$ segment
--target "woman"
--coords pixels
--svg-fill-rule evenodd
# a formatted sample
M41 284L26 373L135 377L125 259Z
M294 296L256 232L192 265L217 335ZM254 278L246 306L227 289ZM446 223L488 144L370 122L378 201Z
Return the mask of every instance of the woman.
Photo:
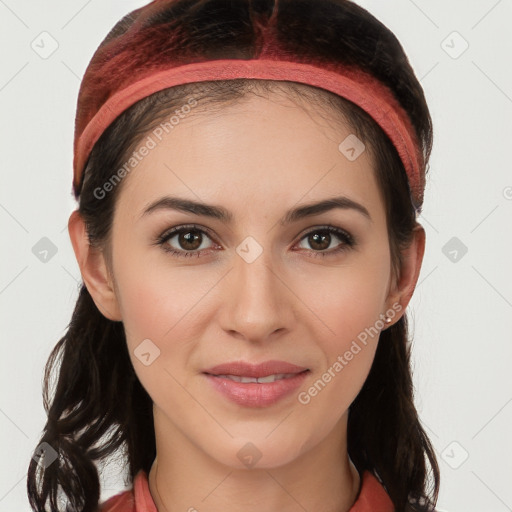
M425 232L415 218L421 209L432 136L431 120L422 90L398 41L388 29L358 5L342 0L279 1L157 0L123 17L99 46L83 78L77 105L73 188L79 207L69 218L69 233L84 282L68 330L50 356L45 373L48 422L28 471L28 494L33 510L58 510L60 500L75 511L274 510L356 511L433 510L439 489L439 472L434 452L413 403L406 310L418 279L424 251ZM132 487L102 503L96 461L102 461L123 448ZM48 398L50 373L61 356L55 395ZM426 458L434 479L430 490Z

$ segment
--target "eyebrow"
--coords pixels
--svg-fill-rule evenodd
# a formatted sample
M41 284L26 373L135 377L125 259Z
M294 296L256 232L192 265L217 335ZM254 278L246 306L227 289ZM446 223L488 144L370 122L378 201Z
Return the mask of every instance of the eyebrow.
M154 212L162 210L175 210L216 219L228 224L233 222L233 214L228 210L220 206L212 205L195 201L188 199L170 196L165 196L154 201L145 208L140 217L141 218ZM346 210L351 209L361 214L371 222L373 222L368 210L361 204L345 196L339 196L300 206L289 210L279 222L283 225L289 224L305 218L323 213L337 208Z

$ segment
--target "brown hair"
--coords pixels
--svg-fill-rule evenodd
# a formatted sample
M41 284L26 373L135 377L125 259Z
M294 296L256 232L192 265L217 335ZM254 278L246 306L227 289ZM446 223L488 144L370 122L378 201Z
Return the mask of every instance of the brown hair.
M45 367L44 404L48 417L39 445L46 441L58 454L59 458L46 468L31 460L28 472L27 487L30 504L35 511L59 510L60 492L65 496L73 511L94 512L101 496L97 463L121 450L126 457L130 479L141 469L148 473L156 455L152 400L138 380L130 360L122 323L109 320L100 313L85 286L81 283L78 299L67 331L54 348ZM104 132L93 148L82 180L79 207L92 245L108 249L115 204L123 183L99 200L94 193L120 168L143 137L191 96L208 111L234 103L253 93L281 91L294 98L316 103L333 117L346 121L367 146L373 158L377 180L385 202L391 257L396 276L400 270L400 252L411 243L416 217L404 168L393 145L374 121L357 106L325 90L289 82L237 79L183 85L167 89L143 99L124 112ZM420 422L414 403L407 318L405 314L400 320L382 332L371 370L360 392L350 407L348 426L348 452L359 472L369 470L381 479L398 512L409 510L431 510L436 503L439 489L439 470L433 448ZM346 0L289 0L280 2L277 26L293 54L308 52L320 58L339 61L360 67L387 85L410 116L427 163L432 144L432 125L423 92L398 41L388 29L362 8ZM153 25L167 24L182 35L184 51L205 56L217 51L227 57L251 56L257 54L256 36L273 13L274 1L241 1L227 9L221 0L176 0L171 3L162 2L161 10L150 19ZM118 23L102 43L106 45L125 30L137 18L131 13ZM58 372L54 394L50 397L50 379L53 372Z

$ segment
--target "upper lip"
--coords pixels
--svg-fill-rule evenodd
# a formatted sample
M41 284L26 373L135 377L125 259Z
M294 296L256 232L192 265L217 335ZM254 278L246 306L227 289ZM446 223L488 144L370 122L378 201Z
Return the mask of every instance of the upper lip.
M284 361L274 360L270 360L257 364L253 364L242 361L235 361L221 364L210 368L204 371L204 373L215 375L230 375L244 377L258 378L276 374L283 374L300 373L309 369L307 368L298 366Z

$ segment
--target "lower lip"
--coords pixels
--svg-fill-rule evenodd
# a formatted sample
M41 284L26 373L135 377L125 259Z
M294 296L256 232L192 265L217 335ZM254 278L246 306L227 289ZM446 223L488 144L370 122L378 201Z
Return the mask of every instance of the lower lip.
M230 379L214 376L209 374L205 374L208 379L217 391L221 392L226 397L239 405L250 407L265 407L276 403L300 387L306 377L310 371L304 371L293 377L282 379L269 383L243 383L234 381Z

